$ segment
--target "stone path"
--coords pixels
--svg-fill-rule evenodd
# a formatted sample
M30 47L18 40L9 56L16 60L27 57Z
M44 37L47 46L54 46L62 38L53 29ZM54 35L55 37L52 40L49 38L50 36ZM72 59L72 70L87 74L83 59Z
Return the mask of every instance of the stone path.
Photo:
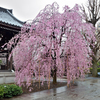
M72 88L67 88L67 86L61 87L56 89L52 89L39 92L31 93L30 94L26 94L12 98L8 99L3 99L6 100L100 100L100 78L96 78L90 77L88 78L87 78L83 80L77 80L77 85L70 87Z

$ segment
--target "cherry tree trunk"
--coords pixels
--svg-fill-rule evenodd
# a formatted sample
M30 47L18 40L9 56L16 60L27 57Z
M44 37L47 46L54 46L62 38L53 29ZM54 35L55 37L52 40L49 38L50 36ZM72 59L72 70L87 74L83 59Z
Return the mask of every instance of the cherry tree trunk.
M53 79L53 84L56 84L57 82L57 72L56 63L56 59L54 59L54 66Z
M53 80L53 84L56 84L57 83L57 79L56 70L54 70Z

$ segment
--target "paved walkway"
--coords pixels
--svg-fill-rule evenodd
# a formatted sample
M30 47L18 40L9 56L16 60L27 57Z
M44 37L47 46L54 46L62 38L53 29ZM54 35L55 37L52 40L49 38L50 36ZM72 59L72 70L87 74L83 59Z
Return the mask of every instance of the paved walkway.
M7 100L100 100L100 78L97 78L89 77L83 80L77 80L77 85L70 87L72 88L67 88L66 86L55 89L46 90L39 92L32 93L28 94L23 94L23 95L8 99L4 99Z

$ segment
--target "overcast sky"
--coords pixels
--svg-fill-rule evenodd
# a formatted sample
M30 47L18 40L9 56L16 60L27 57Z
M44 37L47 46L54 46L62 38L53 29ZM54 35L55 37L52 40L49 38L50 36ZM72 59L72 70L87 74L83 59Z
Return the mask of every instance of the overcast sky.
M22 21L25 21L34 19L41 9L42 10L47 4L51 4L56 1L59 5L60 7L60 11L62 10L62 6L63 8L66 4L67 5L72 8L76 3L81 5L82 4L86 4L86 1L88 0L0 0L0 7L3 7L9 9L13 9L13 13L15 17Z

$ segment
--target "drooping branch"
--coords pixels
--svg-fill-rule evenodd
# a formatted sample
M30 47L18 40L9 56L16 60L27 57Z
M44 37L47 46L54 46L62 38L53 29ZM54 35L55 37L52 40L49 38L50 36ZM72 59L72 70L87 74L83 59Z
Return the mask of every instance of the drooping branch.
M77 5L71 9L69 12L69 7L65 7L63 14L59 13L58 9L59 7L57 3L53 3L52 5L49 5L44 8L38 15L38 16L34 19L39 21L38 22L33 20L32 24L27 25L27 24L22 27L21 35L20 40L21 40L15 47L12 51L14 61L17 82L21 86L24 80L22 79L26 79L28 87L29 85L30 87L30 81L33 77L32 76L34 72L35 74L36 79L38 79L42 78L42 80L47 79L47 81L50 81L50 75L52 69L54 73L53 79L53 82L56 82L56 77L58 76L60 77L66 73L68 81L68 85L73 80L81 76L83 77L84 76L86 71L91 67L91 58L89 55L93 53L89 50L89 44L90 42L93 47L94 45L95 38L94 31L94 27L89 24L85 23L82 21L82 17L79 12L79 6ZM67 59L67 63L63 64L62 58L63 58L65 62ZM64 40L63 35L65 35L66 39ZM10 46L12 46L13 42L9 41L11 42ZM82 35L82 31L86 33ZM82 36L85 35L86 39ZM61 65L66 65L64 69L64 66ZM63 40L64 42L61 46ZM93 40L93 42L89 41ZM40 63L41 65L38 64ZM18 70L20 69L21 71Z

